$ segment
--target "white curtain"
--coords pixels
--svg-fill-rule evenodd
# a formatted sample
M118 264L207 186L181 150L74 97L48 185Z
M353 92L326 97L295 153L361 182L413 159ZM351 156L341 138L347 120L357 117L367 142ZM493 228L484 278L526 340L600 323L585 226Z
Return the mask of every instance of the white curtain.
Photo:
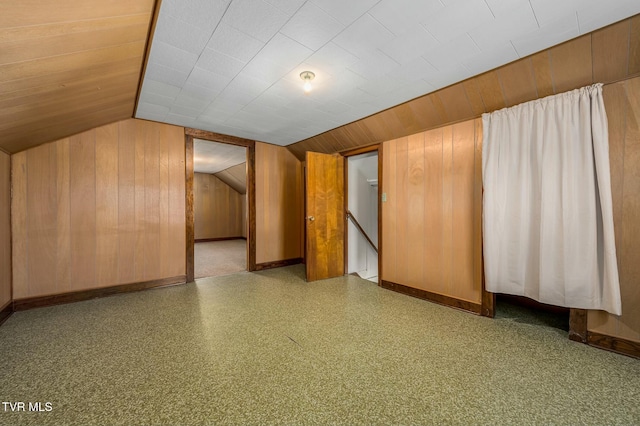
M592 86L553 96L483 115L483 172L484 194L483 219L486 286L488 291L529 297L543 303L567 307L604 310L617 315L622 314L615 246L611 194L607 122L602 95L602 84Z

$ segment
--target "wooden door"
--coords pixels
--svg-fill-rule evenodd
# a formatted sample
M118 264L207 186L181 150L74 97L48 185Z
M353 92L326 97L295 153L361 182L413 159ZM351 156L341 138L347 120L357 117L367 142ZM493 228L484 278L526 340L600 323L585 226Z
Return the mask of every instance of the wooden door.
M330 155L311 152L306 152L306 159L306 258L306 273L307 281L312 281L340 276L344 274L344 158L338 154Z

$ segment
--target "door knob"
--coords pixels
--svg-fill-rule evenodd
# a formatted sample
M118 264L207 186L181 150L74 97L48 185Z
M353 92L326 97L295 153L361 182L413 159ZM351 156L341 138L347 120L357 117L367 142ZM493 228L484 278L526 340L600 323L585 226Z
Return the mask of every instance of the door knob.
M307 220L308 219L311 223L312 222L316 219L315 218L314 216L308 216Z

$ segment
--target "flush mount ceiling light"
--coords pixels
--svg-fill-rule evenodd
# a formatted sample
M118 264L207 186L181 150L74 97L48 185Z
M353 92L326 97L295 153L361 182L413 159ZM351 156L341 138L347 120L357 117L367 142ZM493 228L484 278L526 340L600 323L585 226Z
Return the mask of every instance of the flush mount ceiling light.
M302 71L304 72L300 73L300 78L305 82L303 87L305 92L307 93L311 91L312 89L311 81L315 78L315 74L313 72L309 71Z

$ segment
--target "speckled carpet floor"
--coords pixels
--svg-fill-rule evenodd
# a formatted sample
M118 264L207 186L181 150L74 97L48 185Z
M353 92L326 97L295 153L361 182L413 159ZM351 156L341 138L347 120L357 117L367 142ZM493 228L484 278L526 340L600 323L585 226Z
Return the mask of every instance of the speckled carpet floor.
M502 310L496 319L483 318L379 288L374 283L352 276L306 284L302 265L253 273L243 272L185 285L15 313L0 329L0 391L3 402L42 402L42 412L11 412L6 404L0 410L0 424L48 424L105 425L161 424L174 425L205 424L489 424L493 425L560 424L640 424L640 361L569 341L566 332L512 308Z
M199 242L194 245L194 278L212 277L217 276L226 275L246 270L246 240L242 239L208 242Z

